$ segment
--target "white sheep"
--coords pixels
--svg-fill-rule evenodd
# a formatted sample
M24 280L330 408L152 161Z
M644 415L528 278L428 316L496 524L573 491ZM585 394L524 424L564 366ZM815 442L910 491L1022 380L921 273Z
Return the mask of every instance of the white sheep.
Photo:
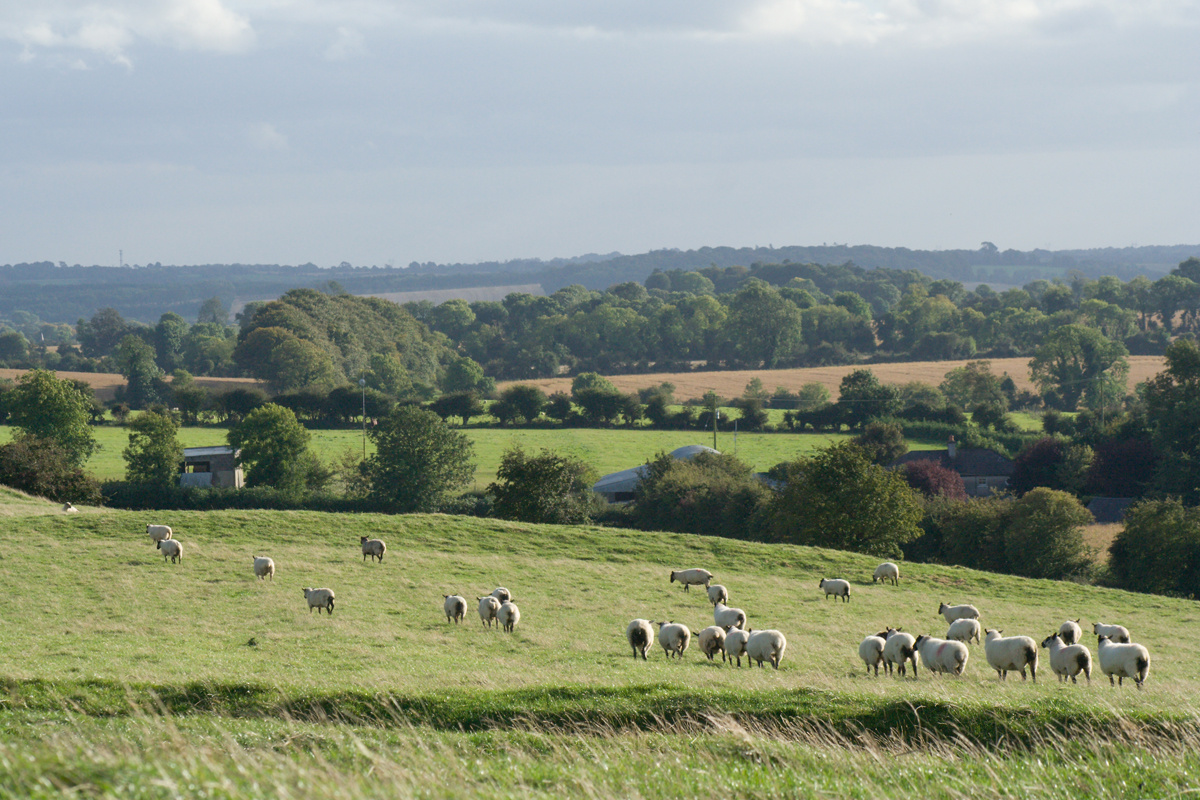
M459 624L465 617L467 607L467 603L464 597L456 595L443 595L444 601L443 608L449 624L452 620L455 624Z
M980 626L977 619L958 619L951 623L949 627L945 639L959 641L969 643L973 638L978 644L980 641Z
M714 604L714 612L713 616L715 625L720 626L727 632L733 628L746 628L746 614L742 609L728 607L721 603Z
M156 549L161 550L165 561L169 558L174 563L182 561L183 548L181 543L172 539L165 539L160 541L156 545Z
M62 512L67 514L78 513L78 509L69 502L65 502L62 508Z
M706 570L697 568L670 572L670 582L678 581L683 584L685 591L689 591L690 585L704 585L706 589L710 586L713 575Z
M335 597L333 590L326 588L303 588L303 593L311 613L315 607L320 615L324 609L331 615L333 614Z
M831 596L842 597L844 602L849 602L850 598L850 583L843 579L833 579L823 578L819 583L819 588L825 591L825 600Z
M640 651L642 659L647 661L646 652L652 642L654 636L650 621L639 618L631 621L627 627L626 635L627 640L633 651L633 656L636 661Z
M1068 676L1072 683L1077 683L1076 677L1082 670L1089 684L1092 667L1092 659L1090 651L1082 644L1065 645L1058 632L1042 640L1041 647L1049 649L1051 670L1059 677L1059 682L1065 682Z
M919 653L921 661L930 672L936 673L941 672L962 675L969 658L969 651L966 644L939 639L925 635L919 635L914 642L914 648Z
M374 563L376 557L380 563L384 556L386 549L385 543L379 539L370 539L365 536L360 536L360 542L364 563L369 555Z
M759 667L762 668L764 660L769 662L777 671L787 645L786 638L779 630L761 630L752 632L746 644L746 651L747 657L757 662Z
M658 639L668 658L675 656L681 659L689 645L691 637L691 631L686 625L665 621L655 623L659 626Z
M725 661L724 650L726 631L720 626L714 625L702 629L697 636L699 649L711 662L719 651L722 655L722 660Z
M915 637L898 629L888 628L884 633L885 645L883 652L885 670L890 674L894 671L901 676L906 676L906 662L911 662L915 678L918 674L918 667L920 656L916 649Z
M879 565L875 570L873 576L873 582L881 581L885 583L889 581L894 585L898 585L900 574L898 565L892 562L886 562Z
M939 606L938 613L942 615L948 624L950 624L959 619L978 619L980 615L978 609L972 605L964 605L950 606L942 602Z
M477 598L478 604L478 612L481 619L481 623L490 628L492 627L492 621L496 619L497 612L501 605L498 599L490 595Z
M725 659L731 663L736 660L737 666L740 667L740 660L742 655L746 654L746 645L752 631L746 630L734 629L726 634L724 642L724 649Z
M497 599L499 603L503 604L512 600L512 594L506 587L496 587L489 595Z
M867 637L860 643L858 651L860 657L866 665L867 674L870 675L873 666L877 677L879 668L884 661L883 652L886 642L884 638L877 635L872 635Z
M727 603L729 597L727 589L723 585L715 584L707 587L707 592L710 603L714 605L718 603Z
M1059 630L1059 634L1063 643L1067 645L1073 645L1081 642L1082 632L1079 624L1080 618L1073 621L1068 619L1062 623Z
M1022 680L1026 680L1026 668L1028 667L1032 680L1035 684L1038 658L1038 647L1032 638L1025 636L1002 637L1003 630L989 629L985 633L984 647L986 659L991 667L996 670L1000 680L1006 680L1008 671L1020 671Z
M173 534L171 527L166 525L158 525L148 524L146 527L147 534L152 542L157 543L164 540L171 539Z
M496 612L496 617L501 626L503 631L512 633L520 620L520 612L518 607L510 601L500 605Z
M253 567L255 576L261 581L269 576L273 582L273 576L275 572L275 565L272 559L268 557L256 556L253 559Z
M1129 631L1124 627L1119 625L1109 625L1097 622L1093 626L1093 633L1098 636L1107 636L1112 643L1131 643Z
M1136 686L1140 690L1148 676L1150 664L1150 657L1146 648L1139 644L1113 642L1109 636L1102 634L1098 636L1098 658L1101 671L1110 678L1110 686L1113 685L1113 676L1117 677L1117 685L1121 685L1125 676L1135 680Z

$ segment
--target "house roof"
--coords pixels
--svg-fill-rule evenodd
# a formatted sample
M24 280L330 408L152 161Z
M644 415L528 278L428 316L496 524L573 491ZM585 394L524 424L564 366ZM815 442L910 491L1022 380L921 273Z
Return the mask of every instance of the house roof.
M609 494L633 492L647 473L647 465L640 465L603 476L591 488L598 493ZM689 445L678 448L669 454L677 460L690 460L702 453L712 453L719 454L718 450L702 445Z
M1096 497L1088 504L1087 509L1093 516L1097 523L1107 524L1123 522L1128 507L1134 502L1133 498Z
M909 452L893 461L889 466L896 467L909 463L924 460L935 461L943 466L954 470L964 477L987 476L1011 476L1014 466L1013 461L992 450L981 448L966 448L958 447L955 458L951 459L947 449Z
M206 447L200 447L184 448L184 458L201 457L208 457L220 455L234 455L233 447L228 446L210 446Z

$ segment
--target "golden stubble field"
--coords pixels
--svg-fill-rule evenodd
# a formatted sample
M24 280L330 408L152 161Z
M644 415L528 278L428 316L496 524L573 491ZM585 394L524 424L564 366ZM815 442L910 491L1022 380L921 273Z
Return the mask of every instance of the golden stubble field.
M966 364L967 360L955 361L932 361L767 370L737 370L712 372L654 373L608 376L620 391L628 392L666 382L674 383L676 399L683 400L702 397L709 389L724 397L740 396L749 382L757 376L769 392L780 386L794 391L805 383L815 382L826 386L836 398L841 379L855 369L865 368L871 370L885 384L900 384L915 381L938 385L948 372ZM1029 374L1029 359L1023 358L989 359L993 373L1010 375L1020 389L1034 389ZM1165 364L1163 356L1130 356L1129 388L1161 372ZM571 377L502 383L500 389L516 383L529 383L537 386L547 393L570 392Z
M125 379L121 374L56 371L55 374L59 379L83 381L91 385L97 398L104 403L114 398L117 387L125 384ZM221 393L239 388L266 388L262 382L248 378L206 377L195 377L195 383L208 389L214 393ZM17 369L0 369L0 377L15 381L29 370Z

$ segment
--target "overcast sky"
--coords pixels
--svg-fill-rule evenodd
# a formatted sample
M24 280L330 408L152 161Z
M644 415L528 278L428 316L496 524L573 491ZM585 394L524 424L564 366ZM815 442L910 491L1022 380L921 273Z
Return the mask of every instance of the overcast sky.
M88 264L139 263L388 263L470 261L725 245L873 244L919 248L978 247L983 240L1021 249L1200 243L1200 0L414 0L0 0L0 263L46 260Z

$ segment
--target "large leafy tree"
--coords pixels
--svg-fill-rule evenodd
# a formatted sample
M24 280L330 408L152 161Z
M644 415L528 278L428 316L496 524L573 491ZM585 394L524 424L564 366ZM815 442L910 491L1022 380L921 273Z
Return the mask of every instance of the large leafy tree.
M1126 515L1124 527L1117 535L1110 547L1110 562L1113 573L1121 587L1133 591L1163 594L1173 594L1193 598L1200 597L1200 509L1185 507L1178 497L1161 500L1147 500L1132 507Z
M1074 410L1091 383L1101 387L1107 392L1124 394L1126 377L1128 372L1127 351L1123 344L1108 339L1098 330L1077 324L1068 324L1053 329L1037 349L1030 365L1032 379L1044 394L1055 393L1063 410Z
M189 328L187 323L182 316L174 312L167 312L161 315L154 331L154 343L157 365L166 372L172 372L182 365L184 344Z
M100 309L88 320L79 319L76 328L76 337L79 342L83 355L92 358L99 358L111 354L120 341L133 330L134 326L129 323L112 307Z
M990 360L970 361L964 366L953 369L946 373L939 388L945 397L960 408L964 409L981 404L1007 406L1007 399L1001 387L1002 383L1001 378L992 373Z
M1088 551L1082 535L1083 526L1093 521L1091 514L1071 494L1046 488L1036 488L1014 503L1008 514L1004 535L1004 547L1009 571L1014 574L1035 578L1062 579L1084 572L1089 564Z
M870 418L892 415L899 407L899 393L895 386L882 384L871 370L863 369L853 370L841 380L838 404L843 419L854 428L860 426Z
M156 380L162 376L162 371L155 362L155 350L141 338L131 334L123 338L114 352L114 357L120 370L126 381L123 400L132 408L139 409L158 399Z
M228 442L236 450L240 450L239 462L246 468L246 483L250 486L274 486L284 491L298 492L303 490L313 466L313 459L308 450L310 434L299 422L291 410L272 403L267 403L249 412L241 422L228 433Z
M1170 345L1166 352L1166 369L1148 382L1144 391L1147 418L1160 459L1155 483L1160 490L1183 497L1189 503L1200 502L1200 348L1192 341L1180 339Z
M170 414L146 412L139 415L128 425L129 443L122 453L126 463L126 480L130 482L166 487L176 484L183 459L183 449L177 438L180 423Z
M9 423L19 429L23 436L52 440L60 446L74 465L80 468L97 448L89 423L91 402L69 381L58 379L53 373L43 370L32 370L21 377L16 387L6 394L6 406L9 413Z
M527 454L518 446L503 454L497 474L497 481L488 486L488 492L494 497L494 513L501 518L529 522L563 524L577 524L587 522L597 502L590 488L598 477L591 467L579 459L547 451L534 455Z
M637 487L631 518L638 527L650 530L665 530L737 538L752 538L756 532L753 527L770 491L754 477L751 467L732 455L706 452L685 461L662 453L649 463Z
M449 494L467 485L474 472L473 447L468 436L452 429L434 412L414 406L400 406L368 433L377 450L366 462L366 473L369 478L372 496L402 512L433 512L439 509Z
M275 391L285 391L308 386L331 387L342 379L328 353L312 342L301 338L286 329L275 327L259 327L250 332L234 351L234 358L241 367L255 376L268 382Z
M729 315L725 323L730 357L742 362L770 367L794 354L802 340L802 314L796 305L782 297L778 290L763 281L751 278L728 302Z

